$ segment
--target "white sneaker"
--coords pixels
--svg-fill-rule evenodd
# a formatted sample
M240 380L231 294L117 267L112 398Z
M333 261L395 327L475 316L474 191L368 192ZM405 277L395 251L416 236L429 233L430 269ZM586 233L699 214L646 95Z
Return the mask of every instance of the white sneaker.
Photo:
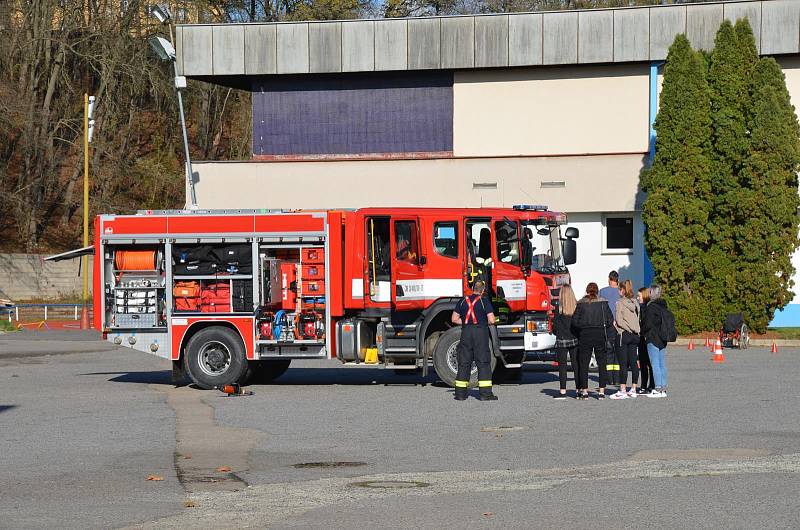
M629 390L627 393L628 398L636 398L637 396L636 391L633 390Z
M616 393L610 396L609 395L610 399L617 400L626 399L628 398L628 394L626 392L618 391Z
M647 394L647 397L654 398L661 398L666 397L666 393L658 390L654 389L651 393Z

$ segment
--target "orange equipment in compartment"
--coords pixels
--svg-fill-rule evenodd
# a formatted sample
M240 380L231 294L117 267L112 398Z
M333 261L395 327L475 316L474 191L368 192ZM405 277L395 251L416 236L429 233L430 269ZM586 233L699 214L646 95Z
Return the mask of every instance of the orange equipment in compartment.
M323 248L304 248L301 250L302 264L323 264L325 260Z
M156 270L157 266L156 261L157 255L155 250L119 250L115 252L114 260L116 270L121 271L149 271Z
M324 280L325 274L324 264L309 264L311 265L304 264L302 267L301 277L304 282L311 280Z
M207 285L201 292L201 312L215 313L222 312L231 312L231 298L230 283L226 282L218 282Z
M316 280L306 281L304 280L302 283L302 296L306 297L323 296L325 293L325 282Z
M195 281L188 281L186 282L175 282L173 292L173 296L175 300L175 309L178 311L198 311L200 306L200 283Z
M281 308L288 310L294 309L297 292L297 267L295 263L280 263L281 287Z

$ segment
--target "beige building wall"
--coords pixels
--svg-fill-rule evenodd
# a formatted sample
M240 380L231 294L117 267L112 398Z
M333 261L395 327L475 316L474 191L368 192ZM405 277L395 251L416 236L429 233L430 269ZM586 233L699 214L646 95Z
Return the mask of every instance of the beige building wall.
M297 162L205 162L192 164L199 177L196 187L198 203L202 208L356 208L370 206L412 206L457 207L506 206L523 203L543 203L555 210L574 212L634 211L637 207L638 176L643 163L643 154L590 156L507 158L447 158L432 160L309 161Z
M785 57L777 59L781 66L786 79L787 88L789 92L796 114L800 108L800 57Z
M645 152L648 148L649 67L646 63L619 65L531 68L459 71L455 73L453 90L454 106L454 156L491 156L595 154Z

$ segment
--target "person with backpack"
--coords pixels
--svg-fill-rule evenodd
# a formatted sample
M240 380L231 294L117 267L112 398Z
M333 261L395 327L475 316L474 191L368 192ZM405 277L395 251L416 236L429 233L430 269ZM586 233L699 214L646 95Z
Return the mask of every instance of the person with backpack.
M647 349L646 341L643 332L639 334L640 340L638 348L639 369L641 377L641 382L637 391L639 395L649 393L655 388L655 384L651 365ZM638 300L640 307L640 329L643 329L643 325L649 300L649 287L641 287L638 291Z
M615 325L619 333L620 346L618 353L620 368L619 390L609 397L615 400L633 398L637 397L636 390L639 374L637 363L637 351L639 343L640 323L640 307L635 299L631 280L626 280L621 284L620 291L622 295L616 305ZM627 391L627 375L630 370L632 378L632 386Z
M650 301L647 307L643 331L652 368L656 387L646 396L654 398L660 398L667 397L667 370L665 362L665 356L667 344L677 339L674 316L667 307L666 302L662 297L662 288L655 284L649 288Z
M598 285L592 281L586 288L586 295L578 302L572 320L573 325L578 331L578 358L580 379L577 383L579 390L578 399L584 400L588 398L588 371L592 353L594 352L598 367L599 377L598 400L605 399L605 388L607 380L606 357L607 351L613 347L609 340L609 328L613 328L613 318L607 300L598 296Z
M575 336L572 326L572 320L577 304L576 298L572 289L569 285L564 285L560 288L558 310L553 320L553 333L556 337L556 348L559 371L560 391L554 398L558 400L566 400L567 376L568 362L571 361L576 387L576 396L580 395L580 388L577 383L581 378L579 374L580 370L578 360L578 340Z

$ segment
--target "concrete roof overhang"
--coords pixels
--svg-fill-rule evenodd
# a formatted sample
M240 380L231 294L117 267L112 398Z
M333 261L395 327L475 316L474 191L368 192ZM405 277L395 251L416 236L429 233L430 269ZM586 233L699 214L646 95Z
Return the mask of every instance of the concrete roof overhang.
M663 61L676 34L685 33L696 48L712 49L716 31L724 18L732 20L747 17L752 25L760 53L767 55L800 53L800 0L751 0L742 1L570 11L392 19L277 23L178 25L177 30L177 67L183 75L221 84L246 85L241 76L419 70L495 68L524 66Z

